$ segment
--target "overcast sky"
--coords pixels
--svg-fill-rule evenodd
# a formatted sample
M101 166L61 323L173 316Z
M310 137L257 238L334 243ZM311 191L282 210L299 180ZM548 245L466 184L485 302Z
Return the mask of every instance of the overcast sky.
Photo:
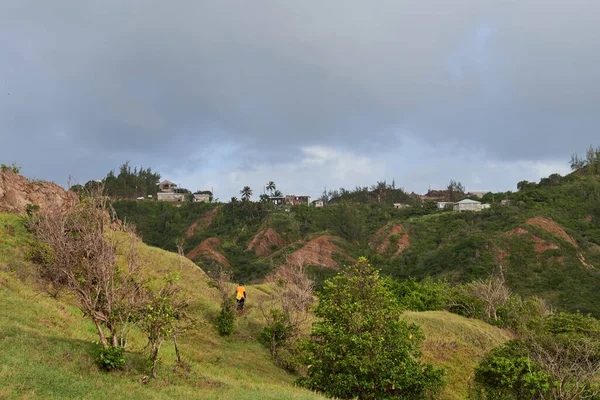
M462 182L468 190L515 190L518 180L537 180L552 173L567 173L570 155L600 141L600 0L337 0L238 0L153 1L149 0L0 0L0 162L22 164L24 175L66 184L70 173L79 183L101 178L127 160L159 171L163 177L194 190L214 188L216 197L227 200L247 184L258 194L266 181L273 180L284 193L319 195L324 188L366 186L383 179L417 193L445 186L451 178Z

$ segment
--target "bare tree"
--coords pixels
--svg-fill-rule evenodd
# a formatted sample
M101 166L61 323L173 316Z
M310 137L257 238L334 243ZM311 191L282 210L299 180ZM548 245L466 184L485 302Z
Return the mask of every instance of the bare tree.
M183 238L178 238L176 241L177 251L178 249L179 261L179 268L182 269L183 265L184 252L184 248L185 242Z
M29 224L34 240L29 250L30 257L40 266L40 275L55 286L67 288L73 294L82 312L91 319L96 327L99 338L104 348L119 345L119 328L133 310L141 292L141 286L137 278L139 270L137 254L137 238L132 231L111 219L112 208L108 199L102 195L102 188L97 189L67 213L63 213L56 207L50 208L30 220ZM121 251L125 253L124 261L119 263L118 256ZM121 330L121 334L127 333L126 329Z
M569 336L560 338L547 336L533 339L530 344L532 360L539 364L546 372L550 373L557 384L550 389L550 399L560 400L585 399L595 398L600 392L600 388L590 384L600 371L600 343L594 338Z
M277 269L275 273L267 277L266 281L274 285L269 301L259 305L261 311L267 325L270 326L277 322L277 318L283 318L284 322L289 328L289 332L287 340L292 340L298 337L302 332L304 324L311 318L308 309L310 305L314 300L314 282L306 275L302 269L289 266L283 266ZM271 336L270 350L273 355L276 355L279 344L276 337Z
M497 312L498 308L506 304L511 294L511 292L505 284L504 275L500 274L499 275L493 276L486 280L478 280L467 285L471 295L481 300L484 305L484 311L488 319L497 320Z

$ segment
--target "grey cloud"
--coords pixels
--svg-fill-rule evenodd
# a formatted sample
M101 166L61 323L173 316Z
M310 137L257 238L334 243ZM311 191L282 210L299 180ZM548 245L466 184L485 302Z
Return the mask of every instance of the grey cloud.
M600 3L594 0L550 1L445 0L317 1L115 1L92 2L4 0L0 6L0 159L17 157L56 177L73 170L72 154L86 155L87 165L77 167L82 173L99 175L115 165L106 162L128 157L146 165L170 164L195 155L207 146L233 142L240 147L238 165L248 169L259 160L275 162L298 157L297 147L316 144L374 153L403 145L402 135L409 135L432 146L455 146L483 151L498 159L560 158L594 141L600 120L599 28ZM62 165L44 166L47 150L60 155Z

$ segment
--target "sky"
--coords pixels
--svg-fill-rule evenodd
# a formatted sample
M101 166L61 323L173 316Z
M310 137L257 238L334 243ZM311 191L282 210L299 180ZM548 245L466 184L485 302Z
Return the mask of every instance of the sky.
M271 179L283 193L318 197L323 190L370 185L385 180L412 193L444 188L451 178L462 182L468 191L513 191L520 180L536 181L553 173L568 174L571 153L584 153L589 144L599 145L600 107L600 2L596 0L294 0L175 0L171 1L137 0L74 1L0 0L0 162L21 164L23 175L67 185L69 178L78 183L101 178L125 162L159 171L163 177L192 190L211 190L225 202L247 185L258 195Z

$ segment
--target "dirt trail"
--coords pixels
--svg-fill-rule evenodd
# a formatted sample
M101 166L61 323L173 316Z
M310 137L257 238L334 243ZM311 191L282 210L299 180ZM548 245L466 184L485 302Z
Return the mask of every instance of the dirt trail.
M249 244L247 248L248 252L254 250L257 255L264 257L269 256L272 252L272 247L275 246L279 248L283 248L286 244L282 237L274 230L271 228L266 228L257 233Z
M326 236L321 236L308 242L305 246L291 254L288 258L286 262L291 265L296 266L302 266L313 265L320 266L325 268L338 269L340 268L339 264L333 259L333 254L338 253L351 262L355 262L355 260L340 250L337 246L330 242L329 238Z
M227 258L222 254L215 249L221 245L219 238L208 238L201 243L188 253L185 257L193 261L203 256L210 258L225 266L230 267Z
M191 238L195 233L196 229L200 226L204 228L210 226L220 207L216 207L210 211L205 215L197 220L187 229L186 234L186 238Z

